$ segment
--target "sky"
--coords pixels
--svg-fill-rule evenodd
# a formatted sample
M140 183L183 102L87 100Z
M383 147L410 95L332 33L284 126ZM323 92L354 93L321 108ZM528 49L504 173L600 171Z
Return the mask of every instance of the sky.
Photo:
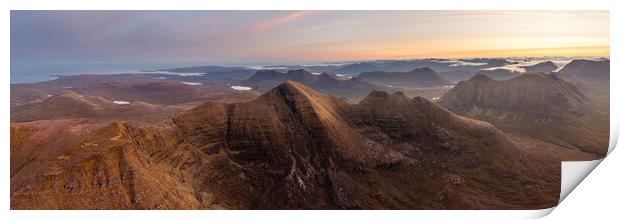
M243 64L390 59L475 57L568 56L609 56L609 11L604 11L11 11L11 62L96 62L100 61L173 62L200 62L212 64Z

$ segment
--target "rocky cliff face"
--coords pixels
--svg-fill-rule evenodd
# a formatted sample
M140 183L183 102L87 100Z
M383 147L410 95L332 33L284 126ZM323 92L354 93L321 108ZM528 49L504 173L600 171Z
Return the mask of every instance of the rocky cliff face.
M240 209L464 209L543 208L556 205L559 182L542 172L499 131L491 124L458 116L423 98L409 98L400 93L373 92L359 104L349 104L334 97L322 94L298 83L287 81L250 102L226 104L222 103L207 103L178 115L167 128L138 128L122 123L96 127L67 123L63 129L51 129L75 133L54 135L65 137L57 146L50 143L51 134L42 132L44 125L23 123L12 125L11 205L12 209L45 208L74 209L85 208L102 209L111 208L212 209L217 208ZM34 137L41 138L40 142L24 142Z
M490 122L506 131L524 133L556 144L576 147L590 153L604 155L607 150L607 131L604 125L598 125L605 115L592 108L590 99L580 91L578 84L567 75L556 73L546 74L537 73L533 74L525 74L509 80L497 81L484 76L478 75L467 81L461 82L439 99L439 104L458 114Z

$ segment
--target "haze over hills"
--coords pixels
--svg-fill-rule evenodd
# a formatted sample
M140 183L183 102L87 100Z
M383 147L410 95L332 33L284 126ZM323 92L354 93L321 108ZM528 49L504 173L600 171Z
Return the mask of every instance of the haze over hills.
M483 75L496 80L504 80L513 78L521 74L520 73L508 69L504 69L498 68L500 69L488 69L480 70L475 72L465 71L459 71L447 72L439 73L439 75L448 80L454 83L459 83L457 82L468 80L477 75Z
M489 68L482 68L476 71L454 71L444 72L439 74L453 82L468 80L474 76L480 74L496 80L505 80L510 79L525 73L548 73L556 71L558 67L554 62L549 60L531 64L533 62L525 58L523 62L515 61L510 62L505 60L497 59L493 61L488 61L486 62L496 63L496 66ZM482 62L486 59L473 59L472 61Z
M223 80L227 79L240 80L245 79L252 75L257 70L244 67L237 67L215 66L197 66L193 67L187 67L168 69L161 69L157 71L165 71L175 73L180 73L191 74L202 73L204 78L215 80Z
M433 87L446 86L451 85L451 83L436 73L436 72L429 68L420 68L405 72L385 72L381 71L367 72L360 73L358 77L366 80L393 86L421 87Z
M398 60L381 60L360 62L342 63L314 65L291 65L265 66L265 68L272 68L292 70L297 69L305 69L314 72L329 72L351 76L355 76L361 73L366 72L380 71L389 72L408 72L414 69L423 68L430 68L438 72L466 71L473 72L488 68L499 67L506 65L513 64L514 62L499 58L487 58L465 59L432 59Z
M558 66L554 63L551 61L547 61L543 62L535 64L528 66L523 66L523 69L524 67L526 73L538 73L536 72L548 73L553 72L558 69Z
M458 114L489 122L506 131L521 133L547 141L558 145L576 147L583 151L600 155L605 155L607 151L608 131L608 125L602 122L609 120L604 110L597 107L568 76L557 73L545 74L537 73L535 74L524 74L512 79L503 81L497 81L482 75L477 75L470 80L461 82L439 99L439 104Z
M423 98L408 98L401 93L372 92L359 104L349 104L334 97L322 94L298 83L287 81L250 102L225 104L210 102L183 113L173 119L174 124L167 128L137 128L121 122L107 126L96 126L73 121L59 121L54 124L20 123L12 126L11 205L13 209L45 208L52 209L128 208L133 209L173 208L292 209L461 209L544 208L554 205L560 182L542 171L539 163L529 163L527 157L495 127L487 123L458 116ZM47 155L34 163L26 163L27 158L36 154ZM24 140L32 140L41 144L37 149ZM53 130L62 132L43 136ZM58 142L48 142L52 138L58 138Z

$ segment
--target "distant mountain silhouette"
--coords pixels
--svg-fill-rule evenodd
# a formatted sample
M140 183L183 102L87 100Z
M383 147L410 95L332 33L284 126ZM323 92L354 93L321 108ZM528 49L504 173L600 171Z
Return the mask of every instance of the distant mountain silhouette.
M514 72L508 69L496 68L498 69L482 70L476 72L462 71L447 72L439 73L444 78L456 83L462 81L468 80L477 75L483 75L495 80L505 80L513 78L518 76L522 73Z
M509 69L497 68L498 69L481 70L476 73L479 74L484 75L496 80L504 80L513 78L520 75L520 73L514 71Z
M367 80L388 85L394 85L412 87L431 87L451 85L451 83L447 80L442 77L430 68L420 68L407 72L384 72L384 71L366 72L362 73L357 77Z
M551 61L544 61L546 62L541 62L533 65L527 66L523 66L523 67L526 71L526 73L538 73L536 72L548 73L552 72L558 69L558 66L554 63Z
M369 63L354 63L356 64L352 64L344 65L334 70L338 73L340 74L351 75L356 75L362 72L373 71L377 71L381 70L381 68L373 64Z
M274 70L262 70L258 71L251 77L243 81L242 84L253 88L259 91L266 91L288 80L296 81L319 91L342 97L363 97L373 90L386 88L383 86L357 77L347 78L343 78L331 73L314 74L302 69L297 70L291 70L285 73Z

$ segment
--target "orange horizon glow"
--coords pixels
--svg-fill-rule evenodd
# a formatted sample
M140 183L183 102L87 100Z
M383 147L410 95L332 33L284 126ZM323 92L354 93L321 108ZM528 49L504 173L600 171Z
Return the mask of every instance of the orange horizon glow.
M370 60L393 59L413 59L436 58L466 58L485 57L489 58L510 57L609 57L610 46L592 46L590 47L577 47L555 48L537 48L515 49L480 50L476 51L450 51L430 53L410 53L406 51L399 53L392 51L388 51L388 53L373 53L364 54L360 53L346 54L334 54L334 56L328 57L324 57L321 59L328 60Z

